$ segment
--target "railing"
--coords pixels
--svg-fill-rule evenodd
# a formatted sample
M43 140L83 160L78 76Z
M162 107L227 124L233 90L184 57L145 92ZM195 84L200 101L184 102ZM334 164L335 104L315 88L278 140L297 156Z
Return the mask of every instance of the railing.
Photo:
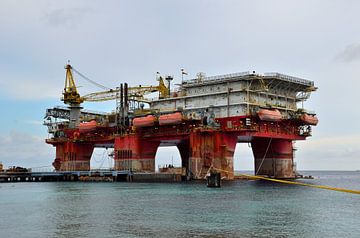
M283 74L275 72L270 72L268 73L264 73L264 76L267 77L271 77L278 78L285 81L301 84L309 86L314 86L314 82L309 80L304 79L296 77Z
M271 72L265 73L263 75L258 73L247 71L243 72L242 72L227 74L205 77L201 79L197 78L184 81L184 85L189 84L189 85L197 83L201 80L204 82L211 82L219 80L223 80L231 78L242 77L250 75L255 75L269 77L277 78L286 81L300 84L308 86L314 86L314 82L309 80L304 79L297 77L287 75L275 72Z
M207 81L205 82L220 80L227 79L231 78L240 77L246 76L251 74L250 71L244 71L246 72L241 72L228 74L218 75L206 77L205 77L200 80ZM199 80L199 78L194 78L196 79L191 79L183 82L186 84L190 84L197 83Z
M97 111L94 110L82 109L81 112L84 113L98 115L106 115L109 113ZM56 106L52 109L58 109L66 111L70 111L71 110L67 107L65 106L61 106L60 105Z
M29 168L29 172L52 172L54 171L54 167L51 165L47 166L45 166L35 167Z

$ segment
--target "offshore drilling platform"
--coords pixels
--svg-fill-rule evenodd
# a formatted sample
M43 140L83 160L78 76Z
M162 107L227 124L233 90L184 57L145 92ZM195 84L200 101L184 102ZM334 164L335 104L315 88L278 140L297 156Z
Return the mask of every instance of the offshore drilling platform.
M56 107L46 110L45 123L51 136L45 142L56 147L56 157L53 164L56 171L90 171L90 159L95 147L114 148L114 171L155 172L155 156L159 146L177 146L180 153L183 168L187 179L203 179L210 170L220 171L222 179L234 179L233 159L236 143L250 143L253 151L255 166L255 174L276 178L296 178L296 170L294 160L294 140L304 140L311 135L311 126L317 126L318 120L314 113L298 107L317 89L312 81L277 73L260 74L253 72L246 72L207 77L200 72L195 79L182 81L178 88L170 91L171 76L157 76L158 84L154 86L141 86L129 87L127 83L121 84L116 88L81 96L78 92L73 75L73 71L84 77L71 66L67 64L65 86L62 99L69 107ZM80 105L84 102L96 102L116 99L116 111L109 113L101 113L84 110ZM156 92L159 97L150 99L148 95Z

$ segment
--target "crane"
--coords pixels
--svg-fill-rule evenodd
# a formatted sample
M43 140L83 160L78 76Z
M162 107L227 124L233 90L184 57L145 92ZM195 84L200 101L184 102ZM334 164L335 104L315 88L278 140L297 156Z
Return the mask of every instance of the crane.
M64 103L69 105L69 128L77 128L80 122L81 110L81 103L85 102L99 102L111 100L119 99L120 92L120 88L111 89L95 82L85 76L75 69L69 64L65 65L66 72L65 85L64 87L63 96L61 99ZM167 98L170 94L169 90L170 86L168 87L165 85L163 77L159 76L157 79L160 83L156 86L143 86L141 85L133 87L129 87L127 91L127 97L130 101L140 103L148 103L151 102L144 97L147 94L155 92L159 92L159 98ZM78 92L73 74L73 72L77 73L80 76L91 83L105 90L105 91L96 92L88 94L84 96L80 96L79 92ZM142 108L141 111L147 111Z
M77 89L73 75L72 71L72 67L69 63L65 66L66 72L65 85L63 93L63 97L61 99L65 104L74 105L80 105L84 100L80 95L77 90Z
M76 70L69 64L65 65L66 73L65 86L64 88L62 100L65 104L74 105L79 105L85 101L90 102L99 102L111 100L115 100L116 99L120 89L110 89L95 82L87 78L82 74ZM167 86L165 85L163 77L160 76L158 79L159 83L157 86L143 86L141 85L133 87L128 87L128 97L135 101L148 102L144 97L144 95L155 92L159 92L159 98L165 98L169 96L169 91ZM77 89L73 75L73 70L77 73L82 77L98 86L100 85L103 88L108 90L105 91L101 91L88 94L84 96L80 96Z

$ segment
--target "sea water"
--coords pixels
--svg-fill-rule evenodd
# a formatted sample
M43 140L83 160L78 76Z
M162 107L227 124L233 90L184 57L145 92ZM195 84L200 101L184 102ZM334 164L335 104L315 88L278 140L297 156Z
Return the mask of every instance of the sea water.
M360 237L360 195L263 181L242 181L224 182L221 188L207 188L205 182L167 183L73 182L0 183L0 237ZM302 173L315 176L314 180L299 180L306 183L317 184L360 190L360 172L319 172L313 171Z

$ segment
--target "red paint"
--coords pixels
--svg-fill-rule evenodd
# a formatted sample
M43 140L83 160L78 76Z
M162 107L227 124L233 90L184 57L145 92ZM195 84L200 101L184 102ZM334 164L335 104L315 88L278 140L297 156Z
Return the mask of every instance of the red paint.
M300 126L305 124L299 120L263 121L256 117L241 117L217 118L216 121L220 124L220 128L214 128L202 127L197 120L184 120L181 112L159 116L159 126L154 121L154 116L133 119L134 125L142 129L134 131L128 130L128 134L117 136L115 127L98 126L92 131L76 129L64 129L65 137L54 138L46 141L56 147L56 157L53 164L56 170L84 170L89 169L89 163L94 146L100 144L114 144L115 156L115 169L151 172L155 171L155 157L158 146L163 143L177 146L181 156L182 164L195 179L203 178L211 167L230 172L222 172L222 178L233 179L233 156L238 137L246 137L251 142L255 160L255 168L259 169L259 174L277 177L292 177L294 173L293 169L292 140L304 140L309 134L300 134ZM265 156L266 149L270 140L270 146ZM259 165L264 158L263 165Z
M130 170L139 171L154 172L155 166L155 158L157 149L161 141L155 141L147 140L143 138L138 134L130 134L128 135L115 137L114 149L115 153L115 170ZM135 163L137 161L140 163Z
M231 179L233 178L233 156L237 142L237 138L236 134L210 130L204 131L198 130L190 134L190 168L189 168L191 172L193 177L197 179L203 179L212 167L214 168L222 170L220 175L224 178ZM230 171L230 173L223 172L225 171Z
M90 169L90 159L93 153L94 145L87 143L76 143L68 141L63 143L56 145L56 158L53 163L53 165L57 171L86 171Z
M294 178L295 176L293 164L293 145L291 140L278 139L270 138L255 138L251 143L255 161L255 172L259 175L266 175L271 177L282 178Z

